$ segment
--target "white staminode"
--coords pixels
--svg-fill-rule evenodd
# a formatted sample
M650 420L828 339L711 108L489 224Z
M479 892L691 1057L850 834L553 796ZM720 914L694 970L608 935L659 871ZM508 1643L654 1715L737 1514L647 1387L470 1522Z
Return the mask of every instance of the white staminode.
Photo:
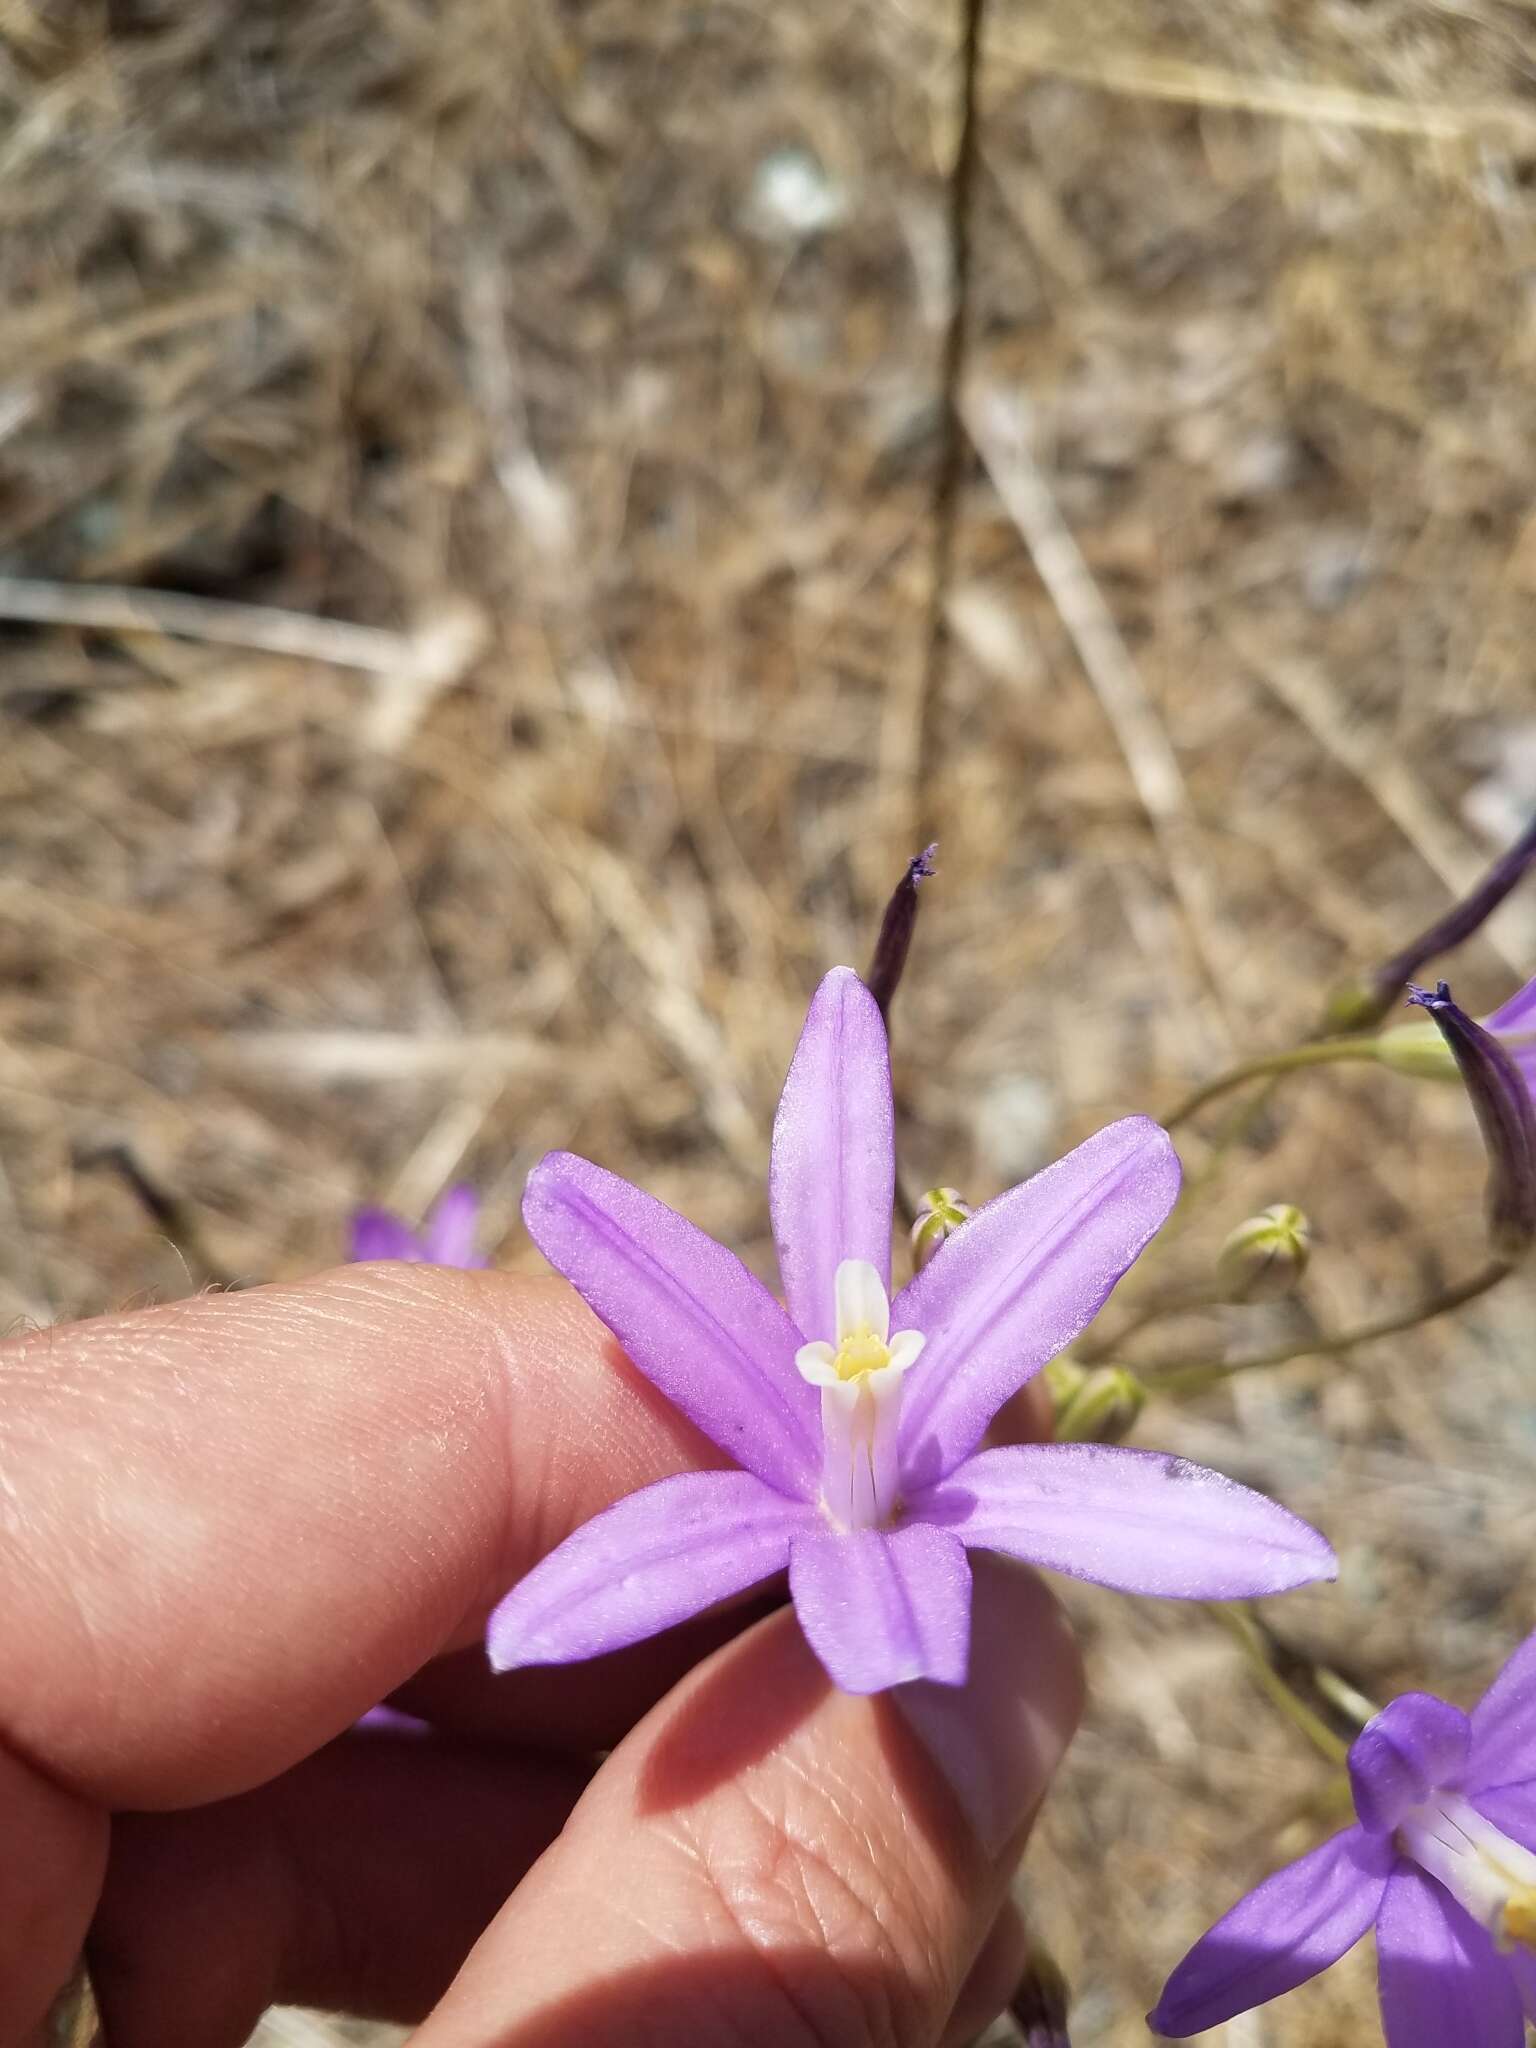
M836 1344L820 1341L805 1344L795 1355L801 1376L820 1389L824 1444L822 1503L828 1515L841 1528L861 1528L888 1523L898 1507L897 1435L903 1374L916 1360L926 1340L918 1331L889 1332L889 1302L876 1267L865 1260L843 1260L835 1274Z
M1411 1810L1395 1831L1399 1847L1442 1885L1488 1934L1499 1951L1506 1952L1516 1943L1536 1950L1536 1856L1501 1832L1459 1795L1441 1792Z

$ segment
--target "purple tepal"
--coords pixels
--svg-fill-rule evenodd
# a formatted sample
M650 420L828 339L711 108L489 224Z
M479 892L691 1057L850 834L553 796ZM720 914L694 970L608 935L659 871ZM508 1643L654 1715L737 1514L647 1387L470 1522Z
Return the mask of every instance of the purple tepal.
M1335 1559L1321 1535L1268 1500L1202 1467L1151 1452L1078 1444L979 1448L997 1409L1092 1320L1117 1280L1165 1220L1179 1191L1179 1163L1165 1131L1141 1117L1112 1124L1045 1171L978 1210L892 1302L893 1103L885 1028L876 1001L852 970L836 969L818 989L787 1079L773 1131L770 1202L786 1307L725 1248L638 1188L571 1154L549 1154L530 1175L523 1213L533 1239L617 1337L636 1366L741 1468L672 1477L618 1502L573 1534L511 1590L490 1619L487 1648L497 1669L582 1660L649 1636L788 1568L790 1592L804 1633L836 1685L859 1694L922 1678L958 1685L967 1675L971 1590L967 1549L982 1547L1132 1592L1211 1600L1268 1594L1335 1574Z
M448 1187L429 1213L419 1234L387 1209L366 1206L353 1213L349 1262L399 1260L467 1269L483 1269L489 1262L475 1252L474 1243L481 1201L473 1187L462 1183Z

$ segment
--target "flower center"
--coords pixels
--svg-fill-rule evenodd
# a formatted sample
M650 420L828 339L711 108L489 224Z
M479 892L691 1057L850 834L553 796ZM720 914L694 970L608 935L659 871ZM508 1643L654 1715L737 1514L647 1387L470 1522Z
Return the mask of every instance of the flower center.
M1500 1831L1460 1795L1441 1792L1411 1810L1396 1830L1397 1846L1431 1876L1438 1880L1491 1937L1497 1949L1507 1953L1516 1943L1536 1952L1536 1856Z
M836 1526L847 1529L887 1525L899 1510L898 1430L902 1377L921 1352L924 1340L918 1331L889 1332L889 1305L879 1273L868 1261L844 1260L835 1275L836 1343L817 1341L805 1344L795 1355L802 1376L820 1389L824 1446L821 1497L823 1509Z
M833 1361L833 1369L840 1381L854 1381L868 1374L881 1371L891 1363L891 1350L884 1341L866 1326L840 1336Z

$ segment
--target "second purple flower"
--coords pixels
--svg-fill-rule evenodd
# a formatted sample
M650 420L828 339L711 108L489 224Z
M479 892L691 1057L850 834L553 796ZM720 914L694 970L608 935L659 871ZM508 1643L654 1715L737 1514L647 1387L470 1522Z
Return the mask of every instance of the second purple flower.
M997 1409L1086 1326L1174 1206L1181 1170L1167 1133L1143 1117L1112 1124L1045 1171L982 1207L891 1301L894 1123L886 1033L876 1001L852 970L836 969L818 989L787 1079L773 1133L770 1204L787 1309L725 1248L643 1191L573 1154L549 1154L529 1177L523 1213L533 1240L618 1338L635 1365L742 1469L680 1475L627 1497L579 1529L507 1594L488 1624L488 1650L497 1669L580 1660L641 1640L787 1568L799 1623L833 1681L848 1692L869 1693L916 1678L961 1684L969 1658L970 1548L984 1548L1131 1592L1208 1600L1266 1595L1335 1575L1334 1555L1319 1533L1267 1499L1203 1467L1152 1452L1078 1444L978 1448Z

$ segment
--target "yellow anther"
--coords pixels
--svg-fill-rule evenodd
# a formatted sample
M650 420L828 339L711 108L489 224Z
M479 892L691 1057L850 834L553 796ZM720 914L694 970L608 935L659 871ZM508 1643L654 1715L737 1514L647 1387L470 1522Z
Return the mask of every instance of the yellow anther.
M887 1344L866 1327L846 1334L838 1345L834 1360L834 1369L839 1380L851 1381L882 1369L890 1363L892 1354Z
M1512 1893L1504 1907L1502 1919L1503 1946L1517 1943L1536 1952L1536 1888L1521 1887Z

